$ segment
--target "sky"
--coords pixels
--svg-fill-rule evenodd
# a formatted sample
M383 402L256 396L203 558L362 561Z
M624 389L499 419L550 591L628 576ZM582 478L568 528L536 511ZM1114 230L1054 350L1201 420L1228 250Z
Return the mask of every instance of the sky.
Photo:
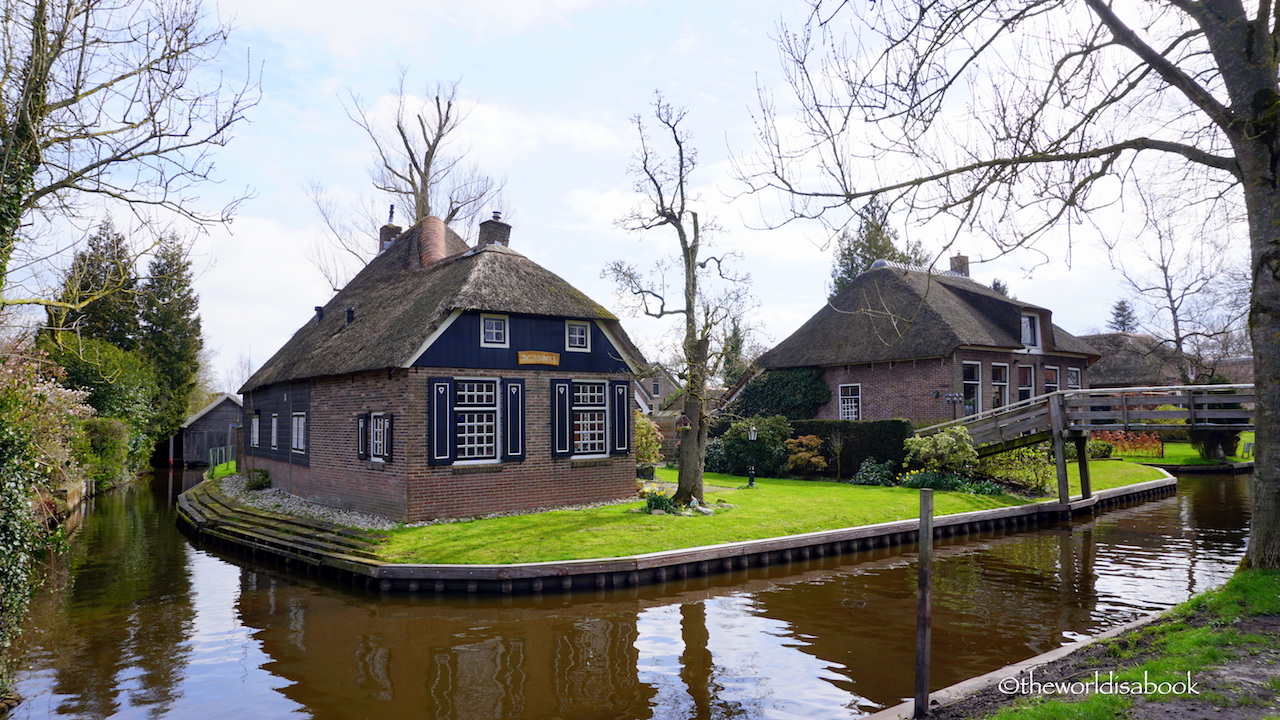
M701 213L718 221L717 249L738 251L738 271L751 274L755 306L746 314L767 348L786 338L825 303L832 257L828 231L814 221L769 229L775 197L743 196L731 160L755 152L753 119L759 87L775 91L786 113L776 41L780 22L800 22L800 3L765 0L709 0L705 2L556 0L370 2L223 0L206 6L236 28L218 61L227 77L243 76L246 63L261 75L261 100L215 160L222 184L204 193L211 206L248 187L253 193L232 224L197 237L194 255L206 341L215 354L214 378L225 384L242 358L258 368L333 294L310 258L325 229L305 190L309 182L320 183L338 203L389 205L371 186L372 143L344 112L342 99L354 92L376 110L393 104L398 69L404 67L411 92L454 80L471 110L458 136L470 159L490 175L505 178L505 217L513 226L511 246L562 277L622 317L624 326L652 360L668 353L674 322L629 317L601 270L612 260L626 260L643 267L675 251L675 237L662 229L636 234L620 229L615 222L640 202L628 172L638 139L632 116L649 113L655 90L688 111L687 121L701 164L693 179ZM1100 242L1081 230L1068 251L1063 241L984 263L994 249L963 235L953 247L972 258L972 276L983 283L1002 278L1018 299L1051 309L1058 325L1078 335L1105 327L1112 305L1126 293ZM926 231L903 227L904 234L935 250L942 245Z

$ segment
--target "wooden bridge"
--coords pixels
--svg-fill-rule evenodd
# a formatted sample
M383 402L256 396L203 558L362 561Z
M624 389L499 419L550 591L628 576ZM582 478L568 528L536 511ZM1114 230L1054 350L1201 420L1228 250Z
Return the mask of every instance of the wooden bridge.
M1169 430L1174 423L1180 428L1253 430L1255 399L1253 384L1233 385L1171 386L1124 388L1096 388L1060 391L1039 396L922 429L919 435L929 435L957 426L966 427L980 458L1051 440L1053 444L1061 503L1069 502L1065 450L1065 442L1072 441L1077 451L1083 498L1091 497L1085 448L1090 430Z

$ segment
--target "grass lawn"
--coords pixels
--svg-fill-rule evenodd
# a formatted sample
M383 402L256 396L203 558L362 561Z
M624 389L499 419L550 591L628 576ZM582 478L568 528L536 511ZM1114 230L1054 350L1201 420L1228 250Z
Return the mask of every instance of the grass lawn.
M1131 461L1104 460L1090 462L1090 470L1091 490L1096 491L1162 478L1161 474L1153 468ZM1078 466L1075 461L1068 461L1068 475L1072 496L1081 494ZM1056 494L1056 480L1054 485L1049 489Z
M918 491L904 488L855 486L842 483L758 478L756 488L747 490L745 478L707 472L705 484L732 489L705 492L705 500L714 507L720 499L735 506L711 516L686 517L626 512L638 502L580 510L566 510L393 530L379 554L386 562L498 564L625 556L642 553L781 536L913 518L918 517ZM935 513L941 515L1022 504L1029 502L1011 495L983 496L941 491L935 495ZM1094 487L1098 489L1160 477L1157 471L1134 463L1095 463ZM658 479L675 481L674 471L659 470Z
M233 460L228 462L218 465L211 469L209 475L211 479L216 479L234 474L236 473L236 461Z
M1206 465L1219 464L1224 461L1202 459L1199 454L1190 443L1174 442L1164 443L1164 458L1153 458L1146 456L1116 454L1121 457L1137 462L1149 462L1154 464L1171 465ZM1238 447L1241 451L1246 442L1254 442L1254 432L1243 432ZM1242 462L1252 460L1252 457L1247 458L1235 456L1226 457L1225 462Z

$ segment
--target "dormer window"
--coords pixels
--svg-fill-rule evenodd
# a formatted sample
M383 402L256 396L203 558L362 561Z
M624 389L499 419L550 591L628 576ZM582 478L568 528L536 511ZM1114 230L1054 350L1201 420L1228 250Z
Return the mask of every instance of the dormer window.
M508 321L507 316L497 315L481 315L481 346L491 348L509 348Z
M590 326L588 322L570 320L566 322L566 341L565 346L567 351L580 352L590 352Z
M1021 317L1021 343L1028 348L1040 347L1040 335L1039 320L1038 316L1024 313Z

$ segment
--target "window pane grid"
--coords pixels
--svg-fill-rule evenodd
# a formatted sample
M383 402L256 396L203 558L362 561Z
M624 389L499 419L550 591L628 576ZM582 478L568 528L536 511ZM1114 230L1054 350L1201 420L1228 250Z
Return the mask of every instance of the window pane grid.
M570 323L567 327L567 345L571 348L588 348L588 327L582 324Z
M503 318L483 318L483 343L487 345L505 345L507 341L506 334L506 320Z
M497 437L496 411L470 411L457 413L457 456L458 460L477 459L496 459Z
M574 411L574 434L575 454L602 453L606 451L606 427L605 412L600 410Z
M497 383L493 381L457 381L456 386L456 407L492 407L496 405L497 389Z
M573 387L573 404L576 406L604 406L606 393L604 383L575 383Z
M370 452L373 457L385 457L385 430L386 426L385 421L385 417L381 415L374 415L371 420L371 431Z

